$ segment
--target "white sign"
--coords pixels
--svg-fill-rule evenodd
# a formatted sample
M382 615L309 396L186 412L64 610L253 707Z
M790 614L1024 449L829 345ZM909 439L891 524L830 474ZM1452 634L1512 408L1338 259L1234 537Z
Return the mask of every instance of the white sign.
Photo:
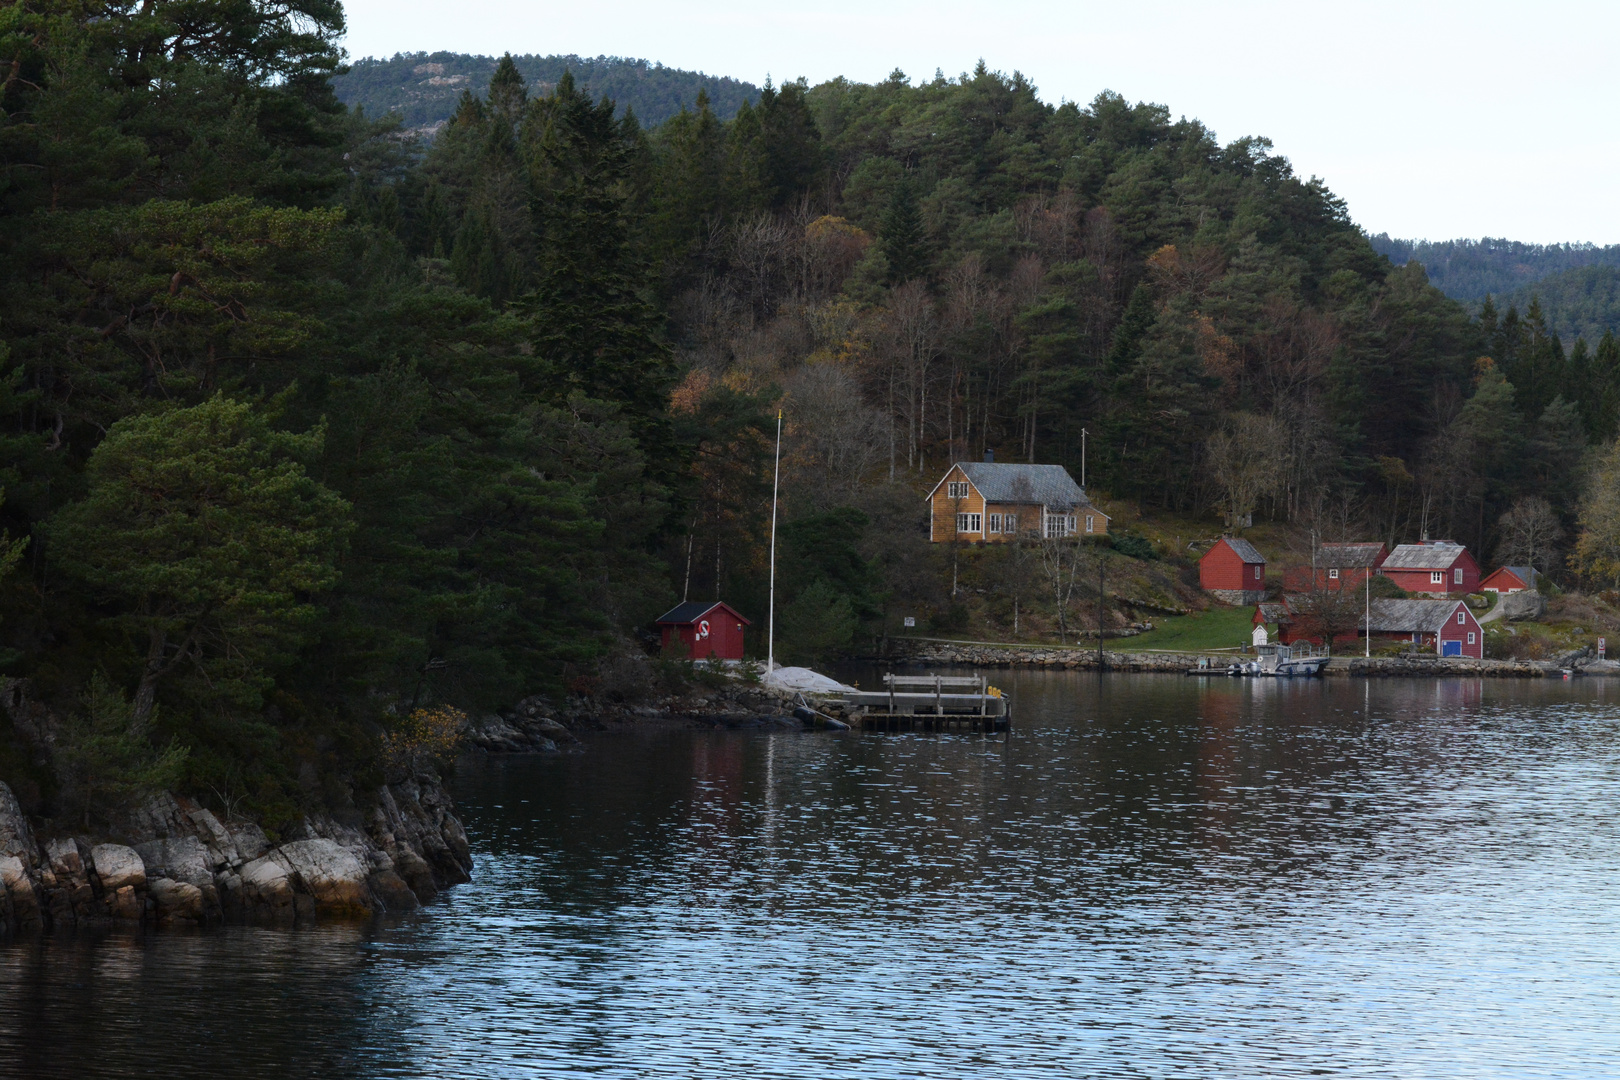
M908 628L912 628L916 626L915 617L908 616L904 618L904 626Z
M1599 660L1605 658L1606 648L1606 638L1599 637L1597 647Z

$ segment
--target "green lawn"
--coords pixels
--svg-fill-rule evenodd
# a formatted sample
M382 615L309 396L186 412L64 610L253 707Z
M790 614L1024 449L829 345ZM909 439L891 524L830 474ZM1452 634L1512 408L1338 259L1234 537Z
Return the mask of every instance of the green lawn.
M1254 607L1248 606L1234 608L1221 606L1206 611L1185 616L1172 616L1154 619L1155 630L1140 635L1110 643L1111 647L1124 651L1136 651L1144 649L1162 649L1192 652L1220 648L1233 648L1251 639Z

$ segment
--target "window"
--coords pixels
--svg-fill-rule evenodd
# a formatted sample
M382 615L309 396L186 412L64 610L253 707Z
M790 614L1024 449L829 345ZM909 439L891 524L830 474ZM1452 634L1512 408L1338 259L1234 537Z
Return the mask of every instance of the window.
M1094 532L1094 515L1087 515L1085 519L1085 532L1089 534Z
M1464 578L1464 574L1463 569L1459 567L1454 570L1454 583L1458 585L1462 585Z
M960 513L956 515L958 533L971 533L975 534L981 532L981 514Z
M1045 535L1049 538L1055 538L1062 537L1066 532L1066 520L1064 516L1060 515L1047 514L1045 520Z
M1254 577L1257 582L1263 579L1263 568L1260 566L1254 566Z
M1003 516L998 513L992 513L988 515L989 533L1002 533L1002 528Z
M1465 613L1460 610L1456 614L1456 621L1458 625L1465 625Z
M1431 584L1444 584L1444 573L1441 571L1433 571L1431 574Z
M1077 521L1076 517L1071 515L1066 518L1066 535L1071 535L1075 533L1077 529Z
M1017 514L1005 514L1003 517L1003 532L1009 534L1017 534Z
M1476 642L1476 632L1470 631L1467 636L1468 645L1474 645Z
M1327 575L1329 580L1339 580L1339 570L1336 568L1329 568Z
M970 484L966 482L949 482L947 485L947 496L952 499L965 498L969 497L970 489Z

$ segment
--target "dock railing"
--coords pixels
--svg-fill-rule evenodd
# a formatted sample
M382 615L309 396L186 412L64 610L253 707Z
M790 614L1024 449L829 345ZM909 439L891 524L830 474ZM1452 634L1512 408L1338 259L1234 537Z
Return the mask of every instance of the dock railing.
M936 674L921 676L910 676L885 674L883 678L889 694L889 713L895 713L895 693L924 692L930 689L934 690L936 715L944 715L943 698L946 689L975 692L979 698L979 716L987 715L988 687L987 676L944 676Z

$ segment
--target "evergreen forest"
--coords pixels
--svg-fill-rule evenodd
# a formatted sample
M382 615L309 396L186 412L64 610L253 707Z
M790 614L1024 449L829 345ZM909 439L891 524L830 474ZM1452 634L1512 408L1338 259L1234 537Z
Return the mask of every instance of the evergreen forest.
M776 417L784 418L777 606L783 655L823 656L889 631L901 612L949 617L957 584L948 546L928 544L924 495L957 458L1081 464L1094 499L1199 521L1207 534L1251 519L1404 542L1427 532L1495 552L1505 516L1535 501L1579 544L1575 573L1620 578L1620 512L1582 477L1614 477L1620 352L1612 336L1567 352L1536 309L1471 313L1431 284L1421 265L1380 256L1324 183L1299 177L1263 137L1222 142L1199 122L1105 92L1088 104L1044 102L1026 78L979 68L955 78L769 85L722 108L704 89L653 125L567 71L538 81L505 56L429 142L406 132L407 117L347 107L338 95L344 13L336 0L257 4L22 1L0 16L0 158L0 464L0 663L63 722L64 756L280 820L345 799L380 775L379 744L420 706L489 710L531 694L592 694L612 683L604 660L646 649L652 619L680 599L722 597L764 623ZM7 738L0 769L35 810L52 811L77 774L46 770ZM1150 545L1120 537L1121 556L1156 557Z

